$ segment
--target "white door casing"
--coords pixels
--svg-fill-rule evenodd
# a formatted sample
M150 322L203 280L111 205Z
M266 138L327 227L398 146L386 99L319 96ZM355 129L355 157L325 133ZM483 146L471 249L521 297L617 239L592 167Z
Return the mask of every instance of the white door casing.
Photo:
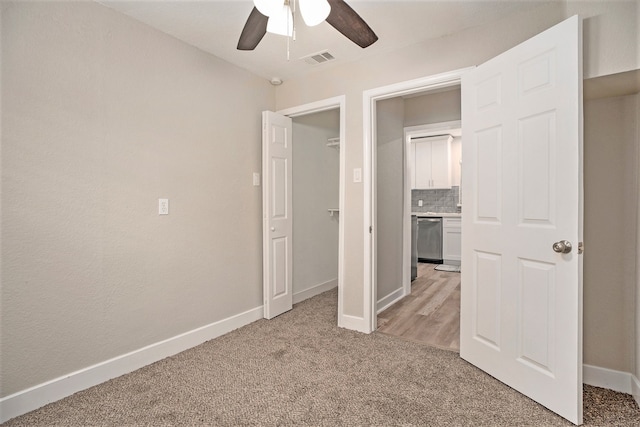
M582 262L577 250L582 237L582 94L581 21L574 16L491 60L464 75L462 79L463 119L464 209L462 234L461 357L574 423L582 424ZM552 243L567 239L574 249L566 254L553 252Z
M293 303L292 280L292 137L292 119L270 111L264 111L262 115L263 129L263 231L263 276L264 318L270 319L291 309Z

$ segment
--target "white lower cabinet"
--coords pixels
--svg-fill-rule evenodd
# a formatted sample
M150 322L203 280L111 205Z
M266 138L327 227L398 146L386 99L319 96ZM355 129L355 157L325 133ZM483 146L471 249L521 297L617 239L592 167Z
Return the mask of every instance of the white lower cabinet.
M461 218L443 218L443 263L451 265L461 265Z

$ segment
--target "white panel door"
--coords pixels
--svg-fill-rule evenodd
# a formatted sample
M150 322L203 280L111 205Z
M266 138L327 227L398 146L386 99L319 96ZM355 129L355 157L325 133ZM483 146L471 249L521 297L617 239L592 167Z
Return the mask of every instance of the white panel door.
M461 357L574 423L582 423L582 262L577 249L582 237L582 98L581 27L579 17L572 17L469 72L462 78L463 118L463 183L465 203L462 232ZM569 253L558 253L552 247L553 243L568 240L574 247Z
M262 116L263 124L263 223L263 275L264 317L270 319L291 309L293 300L292 295L292 119L270 111L264 111Z

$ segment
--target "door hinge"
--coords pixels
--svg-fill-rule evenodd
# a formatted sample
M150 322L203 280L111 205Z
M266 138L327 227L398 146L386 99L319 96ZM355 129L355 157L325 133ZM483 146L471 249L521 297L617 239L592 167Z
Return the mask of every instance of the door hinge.
M584 244L583 242L579 242L578 245L578 254L583 254L584 250Z
M369 232L371 235L372 231L372 226L369 226Z

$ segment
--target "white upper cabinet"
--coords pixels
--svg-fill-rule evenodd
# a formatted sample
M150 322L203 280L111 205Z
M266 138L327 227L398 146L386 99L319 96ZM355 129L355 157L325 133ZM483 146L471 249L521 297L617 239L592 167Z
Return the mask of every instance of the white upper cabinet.
M413 162L413 169L411 175L411 189L450 189L452 184L451 173L451 144L453 137L449 135L440 135L420 139L412 141L411 147Z

